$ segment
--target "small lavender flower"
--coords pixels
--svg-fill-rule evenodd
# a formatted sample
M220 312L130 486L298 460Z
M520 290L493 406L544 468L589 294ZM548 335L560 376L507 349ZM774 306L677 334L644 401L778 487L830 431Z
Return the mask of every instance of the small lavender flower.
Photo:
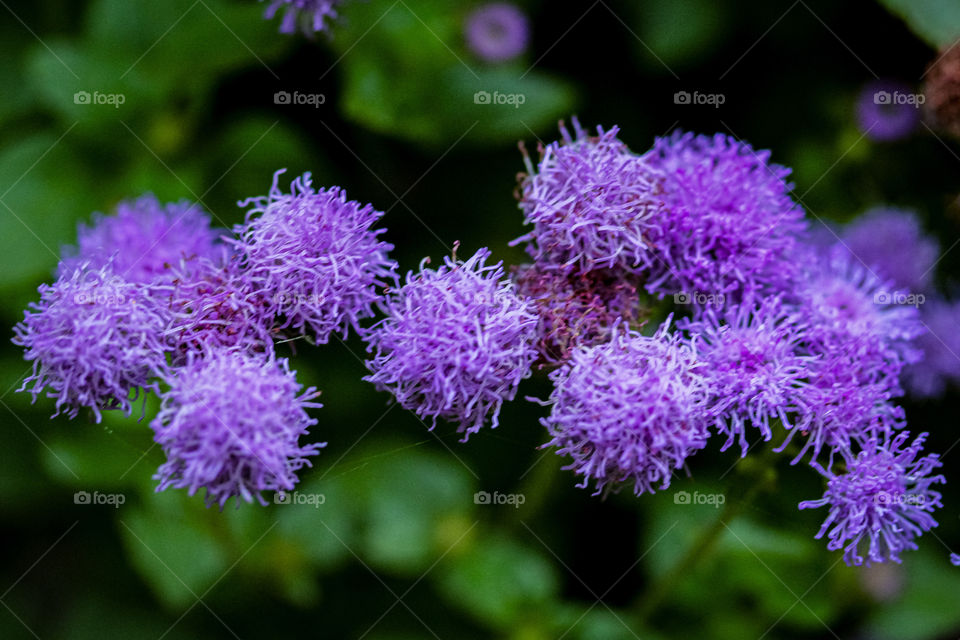
M770 152L760 151L720 133L711 138L677 131L669 138L658 138L648 156L650 163L666 175L662 190L666 208L649 220L645 238L657 252L646 288L661 296L682 292L718 296L738 292L746 294L757 291L778 292L789 287L798 270L790 256L806 226L803 210L789 197L793 185L785 181L791 170L769 162Z
M529 39L529 23L525 14L515 5L504 2L492 2L481 6L471 12L467 18L465 30L466 41L469 49L482 60L489 62L503 62L519 56L526 50Z
M528 242L527 251L539 264L582 273L601 268L630 271L647 264L649 260L650 245L645 235L649 221L661 208L661 178L645 159L634 154L617 137L617 126L605 132L598 126L598 136L591 138L574 117L573 122L575 137L561 124L562 139L541 149L539 163L535 169L525 153L527 174L521 177L519 193L526 224L533 224L533 229L510 244Z
M955 566L960 566L960 554L955 553L951 553L950 558L950 562Z
M338 17L337 8L344 0L271 0L264 15L265 19L272 20L278 11L283 9L284 13L279 32L290 34L296 32L298 27L305 33L309 34L326 30L327 20L333 20Z
M941 464L936 453L919 457L927 434L922 434L908 445L909 432L902 432L885 441L870 441L856 457L845 449L846 472L842 474L827 473L828 485L822 499L800 502L799 509L829 506L829 514L815 538L829 537L828 550L844 549L844 560L850 566L860 566L865 561L861 553L866 553L867 564L890 560L900 563L900 551L918 548L913 539L938 525L931 515L936 507L941 507L940 494L932 489L931 485L945 481L942 475L929 475Z
M78 247L65 249L66 255L59 268L60 275L67 275L85 264L87 268L96 269L111 264L114 272L128 281L148 284L170 282L170 267L177 264L183 259L197 257L218 261L222 259L224 251L219 232L210 228L210 216L197 205L186 201L164 204L148 194L136 200L119 202L113 215L94 214L93 226L89 227L82 224L78 226Z
M570 361L549 375L555 386L549 400L551 414L541 421L552 438L545 446L556 448L556 455L571 456L572 462L566 467L582 477L580 488L594 482L597 494L618 491L620 483L631 483L636 496L669 487L674 470L682 468L688 458L706 445L709 434L709 417L707 412L708 384L703 366L688 347L679 341L679 334L669 335L669 319L652 338L621 330L607 343L574 351Z
M531 374L531 366L536 357L536 318L531 304L517 296L511 283L505 279L501 263L489 266L484 263L491 254L487 249L481 249L465 263L449 259L436 270L421 267L419 273L408 273L405 284L383 304L385 318L364 333L372 359L365 364L372 373L365 378L379 389L390 391L402 406L432 420L432 429L439 417L454 422L465 438L479 430L489 419L496 428L502 402L513 399L520 381Z
M876 80L868 84L863 88L856 101L856 117L857 125L861 132L869 138L876 141L892 141L901 139L913 132L920 120L919 105L897 101L898 96L906 97L913 94L910 88L902 83L891 80Z
M56 417L62 410L74 419L82 407L90 407L99 423L102 409L122 409L128 416L132 410L129 392L156 387L150 380L166 368L162 332L166 322L165 314L144 291L144 287L113 274L108 266L93 271L81 266L60 277L54 284L39 286L40 302L30 304L22 322L16 325L14 343L25 348L25 359L33 362L33 374L25 379L20 391L30 390L34 401L48 387L47 397L56 399Z
M926 301L920 310L920 319L925 331L914 341L917 347L923 354L921 361L906 367L903 374L904 385L911 394L918 397L929 398L942 395L949 384L957 384L960 380L960 332L956 331L960 323L960 304L935 298Z
M282 193L277 183L283 170L276 172L269 196L249 199L240 205L254 205L246 217L246 222L235 230L239 240L233 241L243 258L246 278L258 295L266 316L277 318L276 329L293 331L298 334L313 333L317 343L326 343L331 335L339 333L345 337L349 328L359 329L358 320L373 315L372 306L382 298L376 289L396 283L396 263L386 257L393 246L377 238L385 231L371 229L383 214L372 207L348 200L344 191L338 188L313 190L309 172L293 180L291 194Z
M708 308L696 321L682 320L679 326L690 334L690 339L699 359L707 365L705 369L710 389L710 411L717 431L728 436L721 452L738 440L744 457L748 448L746 433L748 424L758 430L766 442L772 438L771 420L778 420L787 429L795 428L803 429L816 409L807 403L806 382L816 358L799 352L806 329L799 317L777 298L768 298L755 305L751 303L735 305L721 312Z
M581 274L563 272L533 264L525 264L515 269L512 278L520 295L529 298L535 304L538 317L539 350L542 359L549 364L558 364L567 360L577 346L590 346L608 341L612 335L613 328L618 322L633 323L640 318L642 308L638 291L638 279L634 276L607 270L597 270Z
M937 240L924 233L921 223L914 211L893 208L874 208L864 213L843 230L841 238L843 245L861 262L876 272L879 277L890 280L898 289L915 293L926 291L930 288L934 266L940 254Z
M285 359L246 354L238 350L210 350L188 353L186 364L165 377L170 389L163 395L160 411L151 423L156 442L162 447L167 459L155 476L159 481L158 492L170 488L186 488L191 496L202 488L206 490L206 503L222 507L234 495L250 503L256 498L261 504L267 504L260 494L264 491L291 491L297 482L297 470L310 465L308 457L316 455L325 444L300 445L299 440L317 420L309 416L304 409L323 406L312 401L318 394L314 388L303 389Z
M236 347L254 352L269 353L273 348L271 328L273 318L265 313L246 273L239 269L237 258L221 266L206 259L193 259L174 267L172 282L168 285L155 288L154 297L167 311L169 318L164 334L174 355L174 362L180 362L189 351L199 351L206 347Z

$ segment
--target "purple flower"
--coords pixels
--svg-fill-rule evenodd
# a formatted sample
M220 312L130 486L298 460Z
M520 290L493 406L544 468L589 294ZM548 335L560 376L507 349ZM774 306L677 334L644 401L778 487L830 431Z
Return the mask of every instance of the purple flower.
M148 283L169 282L171 265L176 265L183 259L198 257L218 261L223 258L224 248L220 241L220 232L210 228L210 217L197 205L186 201L162 204L152 195L146 195L134 201L125 201L118 204L114 215L94 214L93 226L78 225L78 247L65 249L66 255L59 268L59 274L66 275L79 268L97 269L110 264L117 275L131 282Z
M911 133L920 121L919 106L914 99L915 95L910 88L900 82L889 80L878 80L869 83L861 90L856 103L856 122L861 132L872 140L879 141L890 141L902 139Z
M923 355L920 362L908 366L903 373L904 384L910 393L918 397L935 397L943 394L948 384L960 382L960 332L956 331L960 323L960 304L935 298L926 301L920 310L920 318L924 331L914 342Z
M469 49L481 59L490 62L501 62L509 60L521 54L526 50L529 39L529 24L526 15L515 5L503 2L492 2L481 6L471 12L467 18L465 30L466 41Z
M842 450L846 463L845 474L827 473L828 485L822 499L800 502L799 509L829 506L829 513L816 538L829 537L828 550L844 549L844 560L850 566L860 566L864 560L862 553L866 552L867 564L889 560L900 563L900 551L918 548L912 539L938 525L930 514L941 505L939 493L930 488L932 484L945 482L942 475L930 476L931 472L942 465L935 453L919 457L927 434L922 434L907 446L909 432L902 432L882 441L872 440L855 456L847 450Z
M272 20L279 10L283 9L284 13L280 29L281 33L294 33L299 26L303 32L308 34L325 30L328 19L334 19L338 17L337 8L344 0L271 0L265 14L265 19Z
M31 304L22 321L16 325L14 343L25 348L25 359L33 362L33 374L25 379L20 391L29 390L35 400L48 386L47 397L56 399L56 417L63 409L73 419L82 407L90 407L99 423L102 409L122 409L128 416L131 412L130 391L157 387L150 380L165 369L162 333L166 320L164 313L144 291L143 286L113 275L108 266L93 271L81 266L60 277L54 284L39 286L40 302Z
M489 250L481 249L465 263L445 258L445 264L436 270L421 268L418 274L408 273L405 284L383 304L385 318L364 333L372 359L365 363L372 373L364 379L391 392L404 409L413 410L419 417L442 418L457 423L465 439L492 419L492 426L496 428L502 402L513 399L520 381L531 374L531 366L536 357L536 318L531 304L517 296L511 283L505 279L501 264L486 266Z
M662 197L667 206L648 222L645 239L657 251L646 289L661 296L679 292L718 296L734 292L779 291L788 288L798 270L790 256L806 226L803 210L789 197L793 185L785 181L791 170L769 162L769 151L759 151L730 137L720 134L710 137L678 132L667 138L658 138L648 156L650 163L665 173Z
M345 337L349 328L358 329L358 320L373 315L372 306L382 298L376 289L396 283L396 263L386 257L393 246L377 238L385 231L371 229L383 214L372 207L348 200L344 191L339 188L313 190L309 172L293 180L291 194L282 193L277 185L282 171L276 172L269 196L250 199L240 204L254 206L247 214L245 224L235 228L239 240L233 241L243 257L246 278L258 295L266 317L277 318L276 329L293 331L298 334L313 333L317 343L326 343L332 334L340 333Z
M960 566L960 554L955 553L951 553L950 558L950 562L955 566Z
M606 132L599 128L597 137L590 137L574 117L573 122L575 137L561 124L562 139L540 150L540 161L535 169L525 153L528 174L522 177L519 191L526 224L533 224L533 230L510 243L528 242L527 250L537 263L559 269L586 272L600 268L630 271L648 263L650 246L645 234L650 220L661 208L661 178L645 158L634 155L617 137L617 126Z
M174 355L175 362L179 362L191 351L199 351L206 347L236 347L254 352L269 353L273 348L271 326L274 318L267 315L246 274L238 268L238 260L234 259L221 266L203 258L184 262L174 268L172 282L168 285L156 287L154 297L167 311L169 318L164 334Z
M621 330L606 344L575 350L570 361L549 375L555 386L549 400L551 414L541 421L552 438L545 446L556 448L556 455L571 456L572 462L566 467L582 477L580 488L594 482L597 494L618 490L621 483L632 483L636 495L669 487L673 471L681 468L689 457L705 446L709 435L707 405L709 390L704 368L689 348L679 341L679 334L668 334L669 319L652 338Z
M170 488L187 488L190 496L204 487L208 506L217 503L221 508L234 495L250 503L255 498L263 504L262 491L289 491L298 481L296 471L309 464L308 456L316 455L325 444L300 445L299 440L317 420L310 417L304 409L323 406L311 401L319 394L312 387L305 390L297 381L286 360L247 354L234 350L205 350L202 354L190 352L186 364L165 377L170 389L164 394L160 410L150 425L167 458L155 476L159 481L158 492Z
M622 274L609 270L599 270L581 274L563 272L533 264L526 264L515 269L512 278L520 295L527 297L534 303L539 320L538 329L540 355L547 364L556 364L566 361L577 346L592 346L609 340L614 326L619 322L631 323L639 319L642 311L638 289L638 279L630 274Z
M914 211L891 208L873 208L854 220L842 233L841 239L844 246L861 262L877 272L878 277L891 280L898 289L916 293L928 290L930 286L934 267L940 254L938 242L924 233L921 224Z
M814 408L807 403L806 382L815 359L800 352L806 329L798 315L775 298L768 298L755 305L751 303L734 305L721 313L709 308L695 321L680 321L680 328L687 330L699 360L706 364L705 372L710 390L710 411L718 432L727 435L727 440L721 450L725 450L738 440L743 456L747 453L746 427L750 425L758 430L766 442L772 438L771 420L778 420L786 428L804 428ZM796 416L795 426L790 416Z

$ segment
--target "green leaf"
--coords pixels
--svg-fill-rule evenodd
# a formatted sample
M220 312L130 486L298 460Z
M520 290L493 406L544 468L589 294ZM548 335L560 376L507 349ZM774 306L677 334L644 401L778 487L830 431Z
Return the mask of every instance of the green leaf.
M914 33L935 48L944 48L954 43L960 36L960 4L954 0L880 0L882 4L886 6L889 11L902 19Z

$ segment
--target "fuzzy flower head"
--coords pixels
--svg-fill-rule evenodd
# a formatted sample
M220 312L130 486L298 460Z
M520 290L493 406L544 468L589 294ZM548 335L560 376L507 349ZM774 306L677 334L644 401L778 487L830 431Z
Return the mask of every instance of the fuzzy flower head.
M920 104L915 93L908 87L902 83L890 80L876 80L866 85L858 96L856 104L856 117L857 125L861 132L869 138L876 141L893 141L901 139L913 132L920 120Z
M164 334L176 361L182 360L188 351L200 351L206 347L235 347L254 352L271 352L273 347L271 327L274 318L267 315L246 273L238 268L237 260L232 260L224 265L218 265L207 260L198 259L183 262L174 269L172 283L155 289L154 297L166 309L169 319Z
M960 137L960 47L951 44L938 52L924 73L925 82L923 87L925 118L933 125L955 137Z
M166 378L170 389L164 394L160 411L151 423L156 442L162 447L167 459L157 472L158 491L170 488L186 488L191 496L201 488L206 490L206 502L222 507L234 495L248 503L256 499L265 504L261 491L290 491L298 481L296 474L324 444L300 445L299 440L316 421L304 409L322 407L311 401L319 394L312 388L302 389L286 360L248 354L235 350L207 350L204 354L190 353L186 364Z
M278 12L282 10L283 16L279 32L290 34L295 33L299 29L307 35L326 30L328 20L334 20L338 17L337 8L344 0L270 0L264 16L268 20L272 20Z
M745 457L748 447L746 435L748 425L756 428L766 442L772 438L771 420L779 420L784 427L790 428L794 419L803 427L814 408L806 403L805 384L815 359L798 352L806 329L798 316L776 298L766 298L758 304L735 305L723 311L708 309L696 321L682 321L681 325L687 332L700 360L706 364L705 375L709 380L711 413L717 432L728 435L722 451L738 441Z
M515 5L504 2L492 2L481 6L471 12L466 19L465 35L468 48L479 58L488 62L503 62L519 56L526 50L529 39L529 22L526 15Z
M92 226L80 225L78 229L78 246L74 249L66 249L67 255L59 267L59 274L66 275L84 265L94 270L110 264L117 275L129 281L147 284L170 282L171 268L182 260L196 257L217 261L222 260L224 248L220 241L220 233L210 227L210 216L197 205L186 201L162 204L153 195L146 195L136 200L121 202L113 215L95 214Z
M829 473L827 488L822 499L800 502L799 509L829 507L829 514L815 538L829 537L828 549L832 551L844 549L844 560L850 566L861 566L865 552L867 564L890 560L900 563L900 551L917 548L914 538L938 525L931 515L940 504L941 494L930 487L934 484L944 482L943 475L930 475L941 464L936 454L920 455L927 434L922 434L909 444L909 432L902 432L887 440L869 442L856 457L845 451L846 469L842 474Z
M47 397L56 399L56 416L63 410L73 419L82 407L90 407L99 423L102 409L122 409L128 416L132 409L129 397L131 390L156 387L150 380L165 368L164 348L162 334L166 321L165 313L144 293L144 287L112 274L108 266L94 271L81 267L60 278L52 285L40 285L40 303L31 303L23 321L16 325L14 343L25 348L25 359L33 362L33 374L25 379L20 391L29 390L35 399L47 388Z
M607 343L575 351L569 362L552 373L550 377L555 386L550 398L551 412L542 422L552 438L545 446L556 448L556 455L572 457L569 468L582 477L581 488L594 482L597 494L618 490L621 484L630 483L636 495L669 487L673 472L681 468L692 454L705 447L709 434L709 420L707 412L708 384L703 366L696 359L693 351L679 341L679 334L668 334L668 320L652 338L628 332L619 332Z
M567 360L578 346L592 346L609 340L616 325L620 322L629 325L639 320L642 313L637 277L627 274L621 274L607 270L599 270L581 274L563 272L528 263L514 270L512 278L520 295L529 298L535 305L538 318L538 346L542 360L549 364L558 364Z
M670 137L657 139L649 156L651 164L666 175L663 187L664 211L652 218L646 237L657 253L647 287L650 292L662 296L682 292L716 296L737 292L780 291L794 279L797 266L788 258L806 227L803 210L789 197L793 185L785 181L791 170L769 162L769 151L756 151L748 145L725 135L699 136L678 131Z
M599 268L632 271L648 263L650 248L646 232L650 219L662 209L661 177L644 158L633 154L617 137L618 127L605 131L598 127L598 136L590 136L573 118L574 136L561 124L562 139L541 149L539 162L535 168L526 155L527 174L522 176L518 193L526 224L532 224L534 229L510 244L526 243L528 252L538 264L584 273Z
M938 242L933 238L925 234L916 213L912 211L893 208L876 208L868 211L851 223L841 234L842 245L852 253L856 260L864 264L881 278L891 280L894 286L903 291L917 293L929 290L935 264L940 254Z
M445 264L434 270L421 267L419 273L407 275L406 283L382 305L387 316L364 334L373 358L366 363L371 374L364 379L392 393L401 406L433 421L442 418L458 424L458 430L468 437L489 421L496 427L502 402L513 399L520 381L530 375L532 364L537 357L536 344L537 319L531 304L517 295L511 283L505 279L501 264L485 265L490 251L482 249L464 263L445 257Z
M924 329L923 333L916 339L915 344L923 354L921 361L909 366L904 370L904 384L908 391L915 396L928 398L942 395L949 384L957 384L960 380L960 333L957 329L960 325L960 303L934 299L926 302L920 309L920 319Z
M377 238L385 231L371 229L383 214L372 207L348 200L344 191L338 187L314 190L309 172L293 180L290 194L281 191L277 183L283 171L277 171L269 196L249 199L241 205L252 205L244 224L235 229L239 240L234 242L243 257L247 280L256 291L267 316L275 318L276 329L301 334L311 333L319 344L326 343L333 334L346 334L350 326L357 330L359 320L372 315L372 306L381 299L378 289L395 284L396 264L386 256L393 246Z

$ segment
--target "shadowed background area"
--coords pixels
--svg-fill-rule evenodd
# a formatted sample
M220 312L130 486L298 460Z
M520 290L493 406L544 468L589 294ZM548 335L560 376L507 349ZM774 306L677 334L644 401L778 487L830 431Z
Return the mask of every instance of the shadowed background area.
M223 0L0 0L0 288L8 337L42 282L50 281L62 247L75 241L77 223L142 193L200 202L221 228L244 219L238 200L267 193L275 170L312 171L317 186L337 185L386 213L382 221L403 273L429 255L435 265L455 247L465 257L485 246L508 265L526 261L522 250L506 244L525 232L513 193L523 163L517 141L532 149L557 137L557 120L576 114L585 127L620 125L620 137L638 153L675 128L734 135L794 169L795 196L815 225L849 220L875 204L913 208L944 250L937 268L940 288L951 293L960 267L960 145L923 124L899 142L875 142L856 125L856 101L866 83L890 78L918 91L926 65L960 27L960 13L945 5L886 0L908 23L877 2L678 0L519 1L531 25L528 49L508 62L483 62L464 40L465 17L481 3L436 0L348 1L327 31L312 36L279 34L280 20L264 21L264 3ZM937 639L960 633L960 570L947 563L948 548L960 549L956 389L936 401L904 402L913 431L931 431L928 450L944 453L944 505L935 528L898 564L851 569L814 537L824 514L797 510L797 502L822 495L821 478L782 459L766 474L713 443L691 461L691 474L657 495L594 497L539 446L549 438L538 422L546 410L522 398L550 395L545 372L525 381L495 430L485 429L463 444L451 425L426 426L364 381L364 344L354 337L319 347L281 344L303 383L323 390L310 438L330 443L301 476L301 504L230 505L221 513L179 490L156 494L153 475L164 458L147 425L159 404L150 396L144 421L108 413L103 421L50 419L54 402L15 392L30 369L9 339L0 348L0 511L5 541L0 572L0 637L95 639L223 637L614 639L640 637ZM727 525L717 542L650 607L650 592L718 519L717 495L734 502L760 477L774 488Z

